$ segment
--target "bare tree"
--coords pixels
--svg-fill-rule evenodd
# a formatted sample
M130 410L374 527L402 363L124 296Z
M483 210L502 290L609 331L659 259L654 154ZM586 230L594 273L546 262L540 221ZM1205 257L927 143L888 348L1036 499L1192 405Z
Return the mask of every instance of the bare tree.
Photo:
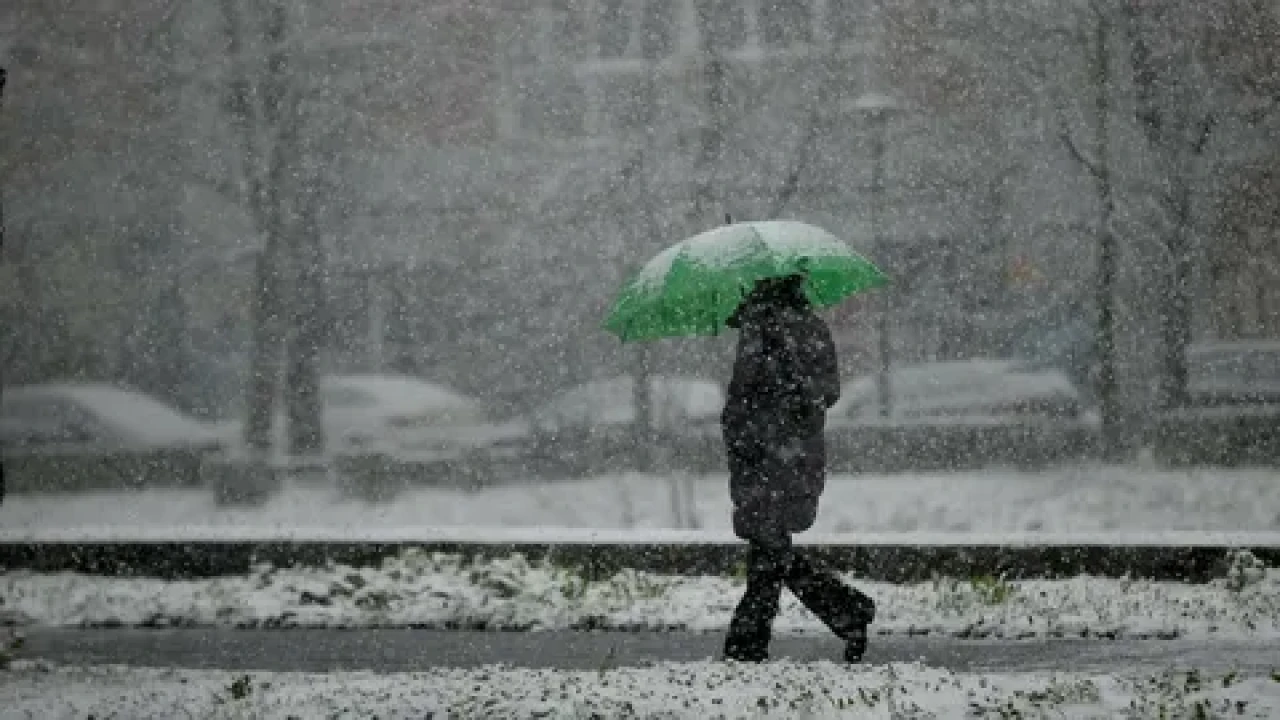
M0 108L3 104L3 93L7 80L7 70L0 66ZM2 197L0 197L0 246L2 246L4 238L4 230L5 228L2 201Z
M222 0L228 56L234 60L227 84L227 106L239 143L242 183L239 189L255 228L261 233L263 244L256 261L253 291L253 340L250 364L245 440L252 449L263 452L272 447L276 402L280 387L286 329L284 280L289 226L284 194L289 187L289 174L297 164L300 140L299 93L291 78L287 7L279 0Z
M3 6L4 44L12 61L4 134L0 139L0 179L7 187L9 204L6 264L11 264L18 299L5 319L4 368L12 379L115 373L118 338L151 287L153 272L138 277L138 267L150 267L156 247L168 240L173 170L150 152L160 110L152 100L147 81L152 56L138 46L156 18L152 6L126 13L117 1L76 8L61 0L19 0Z
M971 208L974 212L952 217L948 241L930 248L926 261L945 276L938 282L950 300L946 307L932 308L929 316L941 335L931 354L950 359L977 352L991 352L1003 344L1007 317L1029 311L1015 300L1009 278L1018 227L1012 216L1011 191L1034 165L1026 134L1017 132L1033 111L1044 84L1035 45L1026 41L1026 26L1035 24L1039 33L1051 21L1015 4L981 1L959 6L925 0L879 3L883 26L883 73L892 90L927 112L934 121L930 133L942 152L923 180L954 198L957 206Z
M0 67L0 108L3 104L3 93L7 78L7 71L2 67ZM2 198L0 198L0 249L3 248L5 226L4 221ZM2 503L5 495L5 490L4 467L0 463L0 503ZM0 186L0 195L4 189Z
M1132 2L1125 4L1123 17L1135 94L1135 118L1149 149L1162 169L1161 180L1156 183L1155 195L1169 222L1163 233L1165 272L1160 304L1163 357L1159 404L1166 408L1178 408L1186 403L1188 378L1186 350L1191 340L1192 302L1196 254L1193 209L1206 153L1222 112L1203 100L1211 89L1202 70L1198 33L1181 27L1187 19L1185 2L1154 5Z
M1210 259L1215 327L1223 339L1280 338L1280 152L1273 151L1229 178L1216 225L1220 246Z
M1124 3L1123 18L1135 96L1134 116L1150 154L1158 164L1161 175L1150 191L1166 218L1162 244L1166 270L1161 301L1161 322L1164 352L1160 399L1163 407L1178 407L1186 403L1188 375L1186 350L1191 341L1196 271L1204 251L1197 239L1204 229L1198 222L1196 202L1208 196L1210 153L1228 120L1241 115L1254 123L1273 110L1280 95L1274 44L1277 34L1277 12L1255 3L1185 1L1172 3Z
M1095 377L1096 393L1101 410L1103 455L1109 459L1118 459L1122 444L1122 413L1117 390L1115 316L1116 294L1115 290L1118 254L1113 223L1116 208L1111 140L1114 92L1112 62L1115 19L1107 6L1092 1L1087 11L1080 14L1079 24L1068 36L1085 54L1092 104L1089 115L1092 138L1089 151L1081 148L1068 124L1066 111L1060 105L1057 114L1059 137L1070 154L1094 181L1098 215L1094 231L1097 241L1094 297L1097 308L1097 319L1094 335L1097 357L1097 367Z
M1246 125L1257 135L1257 141L1242 148L1243 160L1227 168L1218 197L1216 219L1212 227L1217 243L1209 258L1214 330L1222 338L1280 337L1280 156L1273 139L1280 122L1280 6L1266 0L1236 0L1208 29L1208 54L1224 67L1223 79L1234 96Z
M245 438L248 445L259 453L272 447L277 404L283 397L289 454L310 455L322 452L325 444L318 387L320 354L328 339L323 283L327 262L321 238L334 209L347 206L346 189L337 176L352 123L351 96L343 94L341 79L330 67L343 67L344 59L385 40L354 35L331 38L302 37L297 7L282 0L221 0L220 8L227 58L222 68L225 108L237 147L235 180L214 179L215 186L243 208L262 241L256 257L252 297L253 321Z

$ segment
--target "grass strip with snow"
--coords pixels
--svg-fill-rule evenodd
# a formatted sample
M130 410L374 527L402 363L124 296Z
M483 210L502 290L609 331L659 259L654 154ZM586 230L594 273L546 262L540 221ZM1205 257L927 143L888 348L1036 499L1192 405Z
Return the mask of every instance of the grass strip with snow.
M522 556L467 560L457 555L410 550L375 567L336 566L324 569L258 567L247 576L191 581L167 581L18 571L0 575L0 610L27 623L56 626L399 627L535 630L581 629L718 631L724 628L742 591L742 578L666 576L627 570L605 580L588 581L574 568L529 561ZM1223 578L1204 584L1087 578L1010 581L993 578L948 578L908 585L852 581L875 599L880 611L874 629L878 633L1008 638L1061 637L1165 638L1212 635L1256 638L1280 635L1280 570L1264 567L1253 555L1239 552ZM822 629L790 594L784 594L783 609L776 627L779 632L803 633Z
M1280 716L1280 675L1203 674L1195 671L1107 675L1026 673L1012 674L968 674L910 664L851 667L827 663L772 663L758 667L709 662L567 672L497 666L397 674L349 673L310 674L142 669L117 666L78 668L27 662L0 671L0 718L129 718L133 720L185 718L519 718L874 718L1272 718Z

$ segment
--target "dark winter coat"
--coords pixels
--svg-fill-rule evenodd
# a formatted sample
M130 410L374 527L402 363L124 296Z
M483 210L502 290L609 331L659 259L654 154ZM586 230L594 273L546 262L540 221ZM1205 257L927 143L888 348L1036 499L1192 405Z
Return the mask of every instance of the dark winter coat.
M840 391L836 353L829 328L812 310L796 286L778 291L752 294L729 322L740 329L738 348L722 418L722 428L727 449L735 534L745 539L766 539L811 528L825 481L825 451L824 430L826 410L838 399Z

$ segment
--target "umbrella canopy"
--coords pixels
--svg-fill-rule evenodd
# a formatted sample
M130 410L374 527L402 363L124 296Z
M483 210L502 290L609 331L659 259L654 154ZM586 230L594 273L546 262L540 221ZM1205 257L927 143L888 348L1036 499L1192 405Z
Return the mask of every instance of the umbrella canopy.
M603 325L624 341L645 340L668 337L717 335L723 331L730 316L759 280L797 275L805 277L804 293L818 307L834 305L855 293L887 284L887 277L873 264L825 229L799 221L778 220L734 223L709 230L670 247L653 258L622 288Z

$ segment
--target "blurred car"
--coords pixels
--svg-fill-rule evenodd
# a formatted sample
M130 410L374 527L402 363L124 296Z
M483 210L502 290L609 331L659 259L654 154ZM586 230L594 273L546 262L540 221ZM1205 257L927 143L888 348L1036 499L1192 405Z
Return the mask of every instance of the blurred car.
M339 474L340 487L346 493L367 499L390 499L408 486L425 484L476 487L489 484L517 470L527 435L527 426L521 421L496 422L478 400L466 396L448 387L416 377L393 374L331 374L320 378L323 426L327 452ZM280 411L275 420L275 447L281 450L286 447L284 414ZM224 435L238 439L243 430L243 420L223 424Z
M1033 370L1014 360L978 359L894 368L889 374L890 412L882 415L876 375L869 375L844 383L840 400L828 412L829 465L838 470L877 470L944 469L999 464L1034 466L1082 455L1090 449L1097 422L1066 375L1057 370Z
M1202 465L1229 466L1247 464L1280 465L1280 341L1249 340L1194 343L1187 350L1187 401L1185 407L1158 413L1155 424L1153 454L1158 461L1171 466Z
M989 359L934 363L892 369L889 375L891 419L935 419L949 417L984 423L1006 417L1078 417L1084 412L1078 392L1063 373L1050 370L1027 371L1016 361ZM841 397L829 411L833 419L877 419L881 417L877 376L868 375L843 384Z
M57 382L5 388L0 398L0 449L6 465L9 491L139 487L155 485L193 485L199 482L202 461L226 449L223 439L213 426L189 416L147 394L102 382Z
M394 451L422 451L453 455L472 450L511 451L525 434L521 423L495 422L480 402L439 384L408 376L373 374L328 375L321 380L325 428L328 435L340 448L347 450L382 449Z
M1047 318L1037 317L1028 319L1026 326L1010 343L1008 354L1019 359L1028 368L1059 370L1067 375L1086 400L1093 402L1093 372L1099 358L1096 346L1096 328L1092 318L1082 313L1073 311L1068 306L1050 314Z
M571 388L555 396L533 413L530 423L530 460L540 471L573 475L639 469L650 465L672 469L703 471L718 467L721 461L719 419L725 400L724 392L718 384L704 379L685 377L653 376L649 377L649 396L653 425L651 443L637 442L635 390L635 379L628 375L588 382Z
M1187 351L1188 387L1188 405L1194 407L1227 407L1256 406L1280 403L1280 341L1231 341L1192 344Z
M525 427L519 422L494 422L480 402L440 384L409 376L390 374L333 374L320 378L323 429L330 454L428 452L445 457L457 457L470 450L517 448ZM220 424L224 437L240 438L244 426L242 419ZM278 448L285 447L285 416L281 410L275 418L275 441Z

